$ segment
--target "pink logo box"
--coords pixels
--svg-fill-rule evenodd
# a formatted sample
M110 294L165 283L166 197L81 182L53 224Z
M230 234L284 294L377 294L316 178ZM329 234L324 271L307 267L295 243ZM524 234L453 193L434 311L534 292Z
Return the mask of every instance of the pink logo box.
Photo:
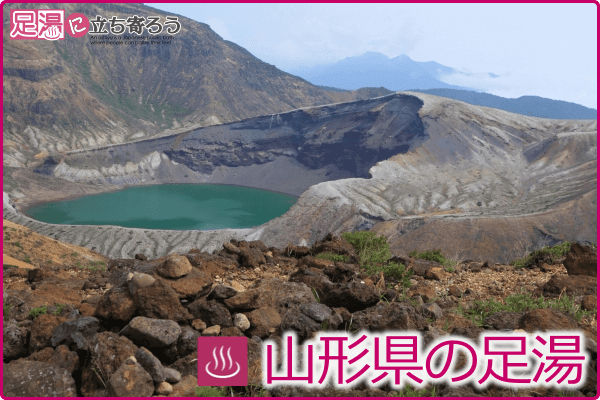
M247 337L200 337L198 340L198 386L246 386L248 383L248 370Z
M48 10L24 10L15 9L10 11L10 38L14 40L65 40L65 10L58 9Z

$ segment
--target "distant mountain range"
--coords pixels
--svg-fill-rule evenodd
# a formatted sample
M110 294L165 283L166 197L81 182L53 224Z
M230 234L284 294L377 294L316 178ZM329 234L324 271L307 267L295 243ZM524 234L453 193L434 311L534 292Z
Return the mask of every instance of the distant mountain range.
M353 90L365 87L385 87L394 91L413 89L447 88L452 89L471 89L466 87L452 85L441 81L439 78L444 75L462 72L433 61L427 62L416 62L406 55L401 55L391 59L383 54L375 52L368 52L360 56L346 58L334 64L295 69L287 72L305 79L315 85L333 87L345 90Z
M449 89L433 89L423 90L415 89L414 91L459 100L471 104L500 109L519 114L537 117L557 119L597 119L597 110L574 103L558 100L549 99L537 96L522 96L518 98L506 98L486 93L473 91Z

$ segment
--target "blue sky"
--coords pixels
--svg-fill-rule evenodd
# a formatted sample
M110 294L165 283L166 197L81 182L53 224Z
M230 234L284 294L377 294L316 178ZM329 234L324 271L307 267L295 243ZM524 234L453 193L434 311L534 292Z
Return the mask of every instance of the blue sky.
M433 61L472 74L445 77L451 83L475 88L506 97L533 95L573 102L597 108L597 24L595 4L194 4L159 3L151 6L209 24L220 36L245 48L260 59L288 72L295 68L331 63L370 51L380 52L390 57L405 54L417 61ZM500 78L489 78L488 71L497 74Z

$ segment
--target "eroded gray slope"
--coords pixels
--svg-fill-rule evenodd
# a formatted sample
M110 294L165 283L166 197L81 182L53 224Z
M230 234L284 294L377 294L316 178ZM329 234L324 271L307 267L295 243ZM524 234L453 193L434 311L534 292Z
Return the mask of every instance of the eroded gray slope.
M308 109L236 123L161 139L67 155L62 161L46 162L45 171L72 181L111 183L208 182L238 183L291 193L312 185L286 214L255 229L231 233L265 241L268 245L284 246L287 242L308 244L330 232L372 228L387 235L396 251L436 248L460 250L461 258L489 257L506 262L529 248L541 245L540 238L596 240L596 121L544 120L476 106L423 94L402 94L361 102ZM128 229L111 227L111 240L124 243L128 256L148 248L156 234L166 243L153 256L185 247L216 248L221 237L212 233L198 233L196 238L165 239L165 233L151 232L147 238L133 241ZM47 228L57 238L90 247L94 242L93 227L61 228ZM355 161L351 156L364 149L386 157L382 162L367 156ZM371 179L360 178L369 162ZM107 251L119 253L116 246L105 246ZM502 246L490 246L501 238Z

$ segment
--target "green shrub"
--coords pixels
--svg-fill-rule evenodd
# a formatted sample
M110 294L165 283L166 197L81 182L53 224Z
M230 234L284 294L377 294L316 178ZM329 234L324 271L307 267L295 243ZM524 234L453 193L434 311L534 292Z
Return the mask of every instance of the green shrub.
M563 243L550 247L545 247L537 251L535 251L520 259L515 260L509 263L517 268L531 268L541 263L553 264L557 261L565 256L569 251L571 246L571 242L563 242Z
M23 250L23 248L21 244L19 243L21 242L14 242L13 245L18 248L22 250Z
M425 260L438 262L438 263L447 268L452 268L458 264L458 262L450 260L444 257L439 249L433 249L435 250L430 250L418 253L420 252L414 250L409 253L409 256L415 258L423 259Z
M55 303L55 306L58 308L52 314L57 316L61 314L62 311L66 305L66 304Z
M542 296L538 298L534 298L530 293L513 294L505 298L504 303L500 303L493 299L482 301L475 300L472 308L465 310L459 305L459 312L466 318L470 320L476 325L480 326L484 325L484 320L489 316L501 311L512 312L523 312L538 309L543 309L550 308L569 313L579 322L583 317L588 317L593 314L591 312L582 310L578 304L574 301L574 298L564 295L557 299L547 299Z
M385 236L377 236L374 232L364 231L350 233L348 232L342 234L342 237L354 247L356 251L359 263L363 267L367 265L381 264L387 262L388 259L392 257L389 245L386 240Z
M195 389L195 395L199 397L226 397L227 395L226 391L223 389L218 387L206 386L197 386Z
M413 270L407 270L405 265L396 263L387 263L392 256L389 245L385 236L377 236L374 232L360 231L361 232L343 233L342 237L347 241L355 248L359 264L368 275L374 275L383 271L385 277L389 279L394 278L404 287L410 287L411 285L409 277L413 274Z
M47 313L47 306L45 305L43 306L37 307L31 310L29 314L29 316L33 319L34 319L39 316Z
M349 260L349 256L336 254L329 252L323 252L325 253L321 253L316 256L317 259L321 259L328 260L336 262L340 261L341 262L348 262Z

